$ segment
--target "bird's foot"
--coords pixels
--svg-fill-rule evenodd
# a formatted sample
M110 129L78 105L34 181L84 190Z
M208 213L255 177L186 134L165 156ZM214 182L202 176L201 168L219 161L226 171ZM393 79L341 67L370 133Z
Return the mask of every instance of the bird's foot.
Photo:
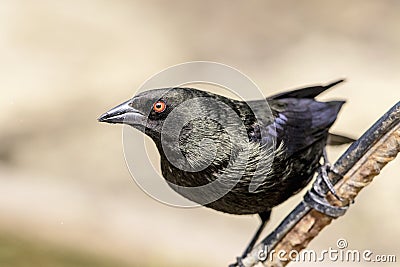
M242 261L243 257L237 257L236 260L236 262L232 264L229 265L229 267L245 267L245 266Z
M328 202L326 198L327 192L326 187L340 202L344 203L344 200L337 194L335 189L328 176L328 172L332 172L339 175L338 171L332 167L327 161L323 164L318 171L318 176L311 189L306 194L304 197L304 202L311 207L320 212L332 217L338 217L344 215L348 208L348 205L340 206L334 206Z
M341 202L345 202L344 201L336 192L332 183L329 178L328 173L328 172L332 172L336 175L340 175L336 168L332 167L330 163L329 162L325 162L324 165L321 166L318 171L319 174L317 178L317 180L320 176L323 182L328 188L335 198ZM320 183L317 184L320 185Z

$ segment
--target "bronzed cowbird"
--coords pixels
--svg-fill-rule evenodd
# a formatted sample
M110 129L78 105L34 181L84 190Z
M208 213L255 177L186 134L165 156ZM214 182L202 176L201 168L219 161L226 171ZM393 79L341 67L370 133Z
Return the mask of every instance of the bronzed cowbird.
M326 145L337 145L352 142L351 138L329 133L329 129L335 121L344 101L319 102L314 98L329 88L343 81L339 80L326 85L311 86L274 95L263 100L241 101L198 89L177 87L149 90L137 95L100 116L99 122L127 124L150 136L155 143L160 154L162 175L173 189L185 197L212 209L231 214L259 214L262 221L261 225L243 255L252 248L270 215L271 209L288 199L306 186L320 166ZM206 186L216 181L213 186Z

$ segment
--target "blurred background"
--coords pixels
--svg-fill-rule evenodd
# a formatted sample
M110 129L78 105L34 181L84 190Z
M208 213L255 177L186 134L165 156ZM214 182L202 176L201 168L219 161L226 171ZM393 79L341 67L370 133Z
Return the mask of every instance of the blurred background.
M319 99L344 99L348 101L333 128L336 132L358 137L396 102L400 100L400 1L390 1L311 1L151 1L105 0L66 1L40 0L36 1L2 0L0 6L0 266L225 266L240 254L259 222L255 216L236 216L219 213L206 208L182 209L166 206L150 198L137 187L126 168L122 148L122 127L97 123L97 116L131 96L147 78L169 66L188 61L199 60L217 61L235 67L253 79L266 95L303 85L322 83L344 77L348 81L325 94ZM398 158L389 164L373 183L362 192L346 216L334 221L308 247L318 250L336 248L336 240L346 238L350 249L370 249L376 254L394 254L400 257L400 212L398 205L400 198L400 162ZM299 200L299 195L274 210L271 221L264 234L272 230ZM335 160L347 147L328 149L331 161ZM358 266L363 264L337 263L335 265Z

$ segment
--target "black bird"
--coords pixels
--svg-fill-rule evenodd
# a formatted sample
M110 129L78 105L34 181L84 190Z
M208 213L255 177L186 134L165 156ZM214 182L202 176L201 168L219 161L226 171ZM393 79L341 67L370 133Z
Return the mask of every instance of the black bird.
M150 136L155 143L161 156L161 166L162 174L170 186L176 191L191 200L213 209L230 214L259 214L262 223L242 256L247 254L254 245L270 215L272 208L280 204L304 188L310 181L321 164L326 145L338 145L355 141L345 136L330 134L328 130L337 118L338 113L345 101L318 102L314 98L319 94L344 80L339 80L326 85L320 85L303 88L274 95L262 100L243 102L208 92L191 88L168 88L145 91L105 113L98 119L100 122L128 124ZM216 181L213 187L206 187Z

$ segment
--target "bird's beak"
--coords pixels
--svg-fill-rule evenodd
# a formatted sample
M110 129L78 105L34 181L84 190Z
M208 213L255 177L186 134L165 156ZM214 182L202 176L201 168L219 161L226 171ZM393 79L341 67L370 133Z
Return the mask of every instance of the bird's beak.
M132 101L133 100L129 100L113 108L107 112L101 115L98 119L99 122L114 123L126 124L131 125L143 125L145 122L145 117L142 113L135 109L130 105L129 105Z

